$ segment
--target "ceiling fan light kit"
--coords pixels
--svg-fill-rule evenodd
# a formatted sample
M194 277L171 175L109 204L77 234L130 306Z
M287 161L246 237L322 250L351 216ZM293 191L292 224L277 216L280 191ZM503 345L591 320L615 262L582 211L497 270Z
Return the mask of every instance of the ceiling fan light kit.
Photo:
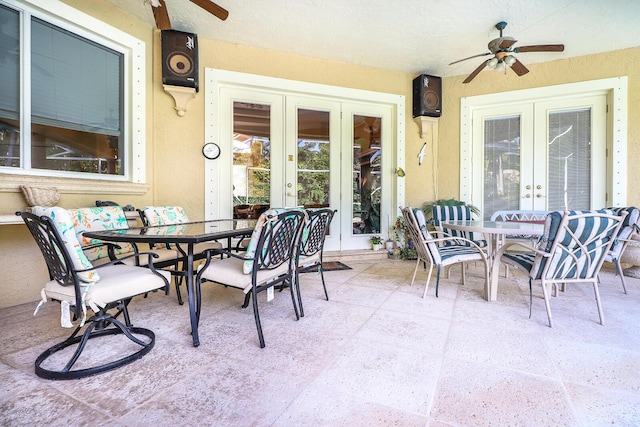
M483 56L492 55L494 57L484 61L462 82L466 84L470 82L485 68L493 69L497 71L506 71L507 68L511 68L519 77L529 72L526 66L521 62L513 54L529 52L560 52L564 51L564 44L538 45L534 45L511 48L518 41L511 37L503 36L502 32L507 25L503 20L494 26L500 31L500 37L490 41L488 45L489 52L475 55L450 63L452 65L470 59Z

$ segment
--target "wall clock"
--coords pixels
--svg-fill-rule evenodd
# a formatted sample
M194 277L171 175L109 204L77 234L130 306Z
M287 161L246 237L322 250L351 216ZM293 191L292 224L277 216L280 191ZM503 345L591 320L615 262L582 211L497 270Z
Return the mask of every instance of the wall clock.
M203 146L202 151L203 155L208 159L212 160L216 159L220 156L221 152L220 147L215 143L207 143Z

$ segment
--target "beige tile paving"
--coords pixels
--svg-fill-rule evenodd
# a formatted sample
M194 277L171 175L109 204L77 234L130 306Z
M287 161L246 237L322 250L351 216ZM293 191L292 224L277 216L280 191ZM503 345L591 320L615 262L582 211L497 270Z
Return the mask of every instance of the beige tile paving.
M214 426L568 426L640 425L640 279L628 278L627 296L610 270L601 273L601 289L606 325L600 326L591 288L574 286L551 300L555 328L548 327L540 289L534 287L533 310L529 319L529 290L526 278L512 270L509 278L501 277L497 303L483 301L482 269L472 265L467 271L467 285L461 285L459 267L442 277L436 299L434 276L426 299L421 298L427 274L420 268L414 286L410 286L414 262L377 260L346 262L352 270L325 272L330 301L325 300L319 275L307 272L300 277L306 316L296 321L288 291L277 293L274 301L259 300L267 348L259 349L252 310L240 308L244 297L237 291L210 284L204 286L199 348L191 346L187 306L178 305L174 295L155 294L133 300L130 311L134 324L155 330L157 343L149 355L115 371L76 381L46 381L35 376L32 364L39 353L70 333L59 327L58 305L48 302L37 316L32 316L35 303L0 310L0 426L66 425L155 426L199 425ZM96 351L107 355L119 346L99 342Z

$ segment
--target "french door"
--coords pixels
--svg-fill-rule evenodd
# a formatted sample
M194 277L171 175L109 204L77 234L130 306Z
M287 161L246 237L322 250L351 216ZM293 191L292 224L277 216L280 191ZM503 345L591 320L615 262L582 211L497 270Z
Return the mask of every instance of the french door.
M225 87L220 90L220 142L223 153L230 153L227 163L221 155L220 176L228 172L232 185L228 188L220 186L218 199L235 218L255 218L268 207L301 206L308 208L328 207L338 210L324 244L327 250L339 250L369 248L369 236L387 231L383 224L390 221L392 182L381 173L383 167L390 168L390 159L386 160L382 150L383 142L391 149L392 133L391 107L347 102L328 98L245 89L236 87Z
M603 208L606 203L606 140L606 96L601 94L477 109L473 113L473 158L483 160L473 164L473 192L476 205L480 202L484 216L487 220L495 210L555 210Z

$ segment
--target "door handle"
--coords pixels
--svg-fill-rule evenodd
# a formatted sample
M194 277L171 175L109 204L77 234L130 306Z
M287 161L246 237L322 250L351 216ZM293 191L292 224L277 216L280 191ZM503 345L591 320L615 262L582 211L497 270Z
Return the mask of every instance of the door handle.
M531 195L532 194L528 193L522 198L531 198Z

